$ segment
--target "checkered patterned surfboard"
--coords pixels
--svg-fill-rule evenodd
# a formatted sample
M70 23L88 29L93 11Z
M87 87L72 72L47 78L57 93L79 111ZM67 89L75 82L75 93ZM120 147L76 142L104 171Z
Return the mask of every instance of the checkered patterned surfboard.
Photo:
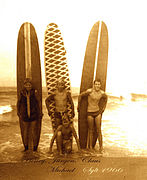
M52 95L56 89L56 86L57 80L62 79L64 80L66 88L67 91L71 91L70 81L69 77L69 73L66 56L66 51L64 47L64 44L63 39L61 35L61 33L58 27L55 23L52 23L48 25L45 32L44 43L44 54L45 66L46 80L46 84L47 88L48 96ZM48 107L53 114L55 110L55 103L53 100ZM71 116L71 111L72 113L71 106L68 102L68 115ZM55 130L55 120L53 117L52 122L53 130Z

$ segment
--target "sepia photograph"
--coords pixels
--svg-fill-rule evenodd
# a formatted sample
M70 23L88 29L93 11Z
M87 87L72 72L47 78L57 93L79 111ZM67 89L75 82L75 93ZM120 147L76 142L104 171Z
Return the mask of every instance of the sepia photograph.
M143 180L147 179L147 133L146 129L147 121L147 73L146 69L147 65L147 25L146 21L147 13L145 0L136 1L130 0L119 1L115 0L111 1L105 0L55 0L57 1L45 0L40 1L0 0L0 17L1 21L0 32L0 146L0 179L5 180L21 179L38 180L55 179L88 180L92 179L133 180Z

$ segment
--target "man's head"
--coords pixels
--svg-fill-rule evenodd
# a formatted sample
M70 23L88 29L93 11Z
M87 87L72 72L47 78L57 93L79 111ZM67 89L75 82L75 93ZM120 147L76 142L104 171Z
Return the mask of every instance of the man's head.
M62 125L66 128L69 126L70 122L67 114L64 114L62 118L63 118L62 121Z
M96 79L95 81L94 79L94 89L97 91L99 91L101 87L101 80L100 79Z
M32 83L30 78L26 78L24 81L24 88L28 91L30 91L32 88Z
M63 91L65 88L65 83L63 79L61 79L57 81L57 87L59 91Z

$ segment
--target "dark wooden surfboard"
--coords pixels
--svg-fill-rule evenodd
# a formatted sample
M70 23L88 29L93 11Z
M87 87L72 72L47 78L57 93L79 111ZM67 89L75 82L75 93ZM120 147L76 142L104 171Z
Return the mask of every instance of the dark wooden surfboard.
M96 70L96 74L95 79L100 79L101 81L101 88L104 92L106 89L106 84L107 72L108 56L108 31L105 23L103 22L102 21L101 28L100 37L99 48L97 62ZM103 97L99 103L100 108L102 108L106 105L107 101L106 97ZM94 134L93 143L93 147L95 146L97 139L97 134L95 129Z
M25 22L27 23L22 24L19 31L17 43L17 98L19 98L20 93L22 90L24 86L24 82L25 78L31 78L32 80L32 84L33 88L37 90L38 94L39 103L40 109L41 114L42 112L42 83L41 72L40 55L38 41L35 29L31 23ZM37 139L37 145L38 147L40 137L41 127L41 119L40 117L37 121L36 135ZM24 128L22 122L23 121L19 118L21 133L23 144L24 142L24 134L23 130ZM31 142L31 135L31 134L29 134L29 138ZM32 143L30 142L29 142L30 145Z
M90 33L87 44L84 61L82 75L80 90L80 93L90 88L92 88L94 79L97 78L101 79L102 86L102 90L105 90L106 82L107 67L108 53L108 37L107 28L104 22L98 22L96 23L95 23L90 32ZM83 149L87 147L88 126L87 121L87 107L88 103L87 101L87 97L83 97L85 98L82 98L81 103L79 108L78 121L79 137L80 141L80 145ZM96 133L95 131L93 146L95 146L96 139L97 139Z

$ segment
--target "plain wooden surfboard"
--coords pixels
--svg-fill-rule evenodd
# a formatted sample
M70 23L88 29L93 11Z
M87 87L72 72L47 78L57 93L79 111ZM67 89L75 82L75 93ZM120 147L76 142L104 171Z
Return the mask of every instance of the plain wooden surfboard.
M27 22L21 25L18 35L17 46L17 95L18 99L21 91L22 91L24 84L24 79L27 78L31 78L32 80L32 82L33 88L37 90L39 95L39 103L42 113L42 83L41 72L40 55L38 41L35 29L31 23L30 23ZM39 119L37 125L36 133L37 139L37 146L39 143L41 128L41 119ZM19 121L21 130L21 134L23 142L24 144L23 125L20 118ZM31 142L31 136L29 133L30 140Z
M107 28L104 22L99 22L95 23L90 32L90 33L87 44L84 61L83 66L82 76L81 80L80 93L90 88L92 88L94 79L100 78L101 82L102 86L101 85L103 91L105 91L106 83L107 68L108 54L108 35ZM88 127L87 120L87 107L88 103L87 101L87 97L83 97L85 98L82 98L81 103L79 108L78 119L78 125L79 135L80 145L82 149L85 149L87 146ZM95 146L96 140L97 139L96 130L95 132L93 146Z

